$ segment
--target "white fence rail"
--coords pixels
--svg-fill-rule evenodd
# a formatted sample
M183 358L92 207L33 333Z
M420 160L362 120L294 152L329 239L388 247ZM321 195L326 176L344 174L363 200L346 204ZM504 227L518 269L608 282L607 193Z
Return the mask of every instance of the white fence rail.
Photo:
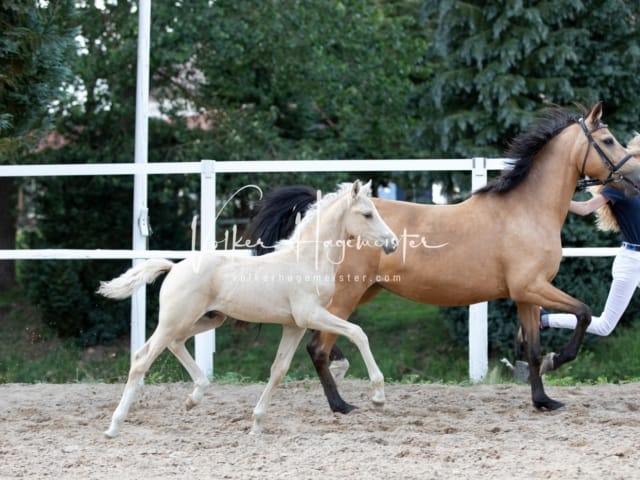
M128 175L143 176L157 174L201 174L201 228L200 249L207 249L207 238L214 245L216 192L216 173L273 173L296 172L375 172L426 171L470 171L472 175L472 189L476 189L486 184L488 170L502 170L505 166L505 158L473 158L469 159L415 159L358 160L270 161L231 161L217 162L210 160L194 162L87 164L29 165L0 165L0 177L79 176L108 175ZM149 258L163 258L180 259L186 257L191 251L171 251L133 248L129 250L87 249L0 250L0 260L13 259L33 260L44 259L130 259L134 261ZM471 381L481 381L488 371L487 302L469 306L469 373ZM211 331L196 335L195 346L196 363L209 375L213 375L213 357L215 350L215 332ZM144 344L146 309L142 300L140 307L131 310L131 355ZM614 256L618 248L565 248L562 254L566 256ZM146 212L138 212L134 218L146 218ZM141 295L144 300L144 288Z

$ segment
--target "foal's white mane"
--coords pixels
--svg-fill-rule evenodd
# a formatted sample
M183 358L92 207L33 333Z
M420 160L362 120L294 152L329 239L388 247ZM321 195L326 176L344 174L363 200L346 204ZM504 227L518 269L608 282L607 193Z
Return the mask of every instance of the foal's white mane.
M284 239L278 242L275 246L275 250L281 250L291 245L295 245L300 239L301 234L310 226L314 225L321 210L328 208L333 205L346 196L351 194L353 183L346 182L338 185L338 190L327 194L309 207L304 216L296 226L295 230L288 239ZM370 184L361 184L360 191L358 195L369 196L370 192Z

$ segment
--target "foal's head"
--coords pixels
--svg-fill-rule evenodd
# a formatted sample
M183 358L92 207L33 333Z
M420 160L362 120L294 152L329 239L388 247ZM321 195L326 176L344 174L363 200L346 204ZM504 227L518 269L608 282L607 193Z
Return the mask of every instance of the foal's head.
M344 184L342 188L349 190L346 194L347 207L344 216L344 225L347 232L350 237L358 237L369 245L374 246L381 246L386 254L391 253L396 250L398 246L398 242L397 238L383 220L379 214L369 195L371 191L371 181L363 185L358 179L351 184Z

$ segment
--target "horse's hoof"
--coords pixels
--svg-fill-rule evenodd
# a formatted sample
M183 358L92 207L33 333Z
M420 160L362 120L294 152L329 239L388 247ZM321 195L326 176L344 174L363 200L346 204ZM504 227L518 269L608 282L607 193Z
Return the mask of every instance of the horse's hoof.
M249 435L258 435L262 433L262 427L259 425L255 423L254 423L249 433Z
M102 433L108 438L115 438L117 435L118 437L118 431L115 430L111 428L110 428Z
M537 401L539 402L534 401L534 407L539 410L544 411L551 411L556 410L565 406L564 403L547 398L545 401Z
M372 404L377 408L381 408L384 406L385 402L386 401L384 392L377 392L372 398Z
M556 354L552 352L551 352L544 357L541 363L539 371L540 376L542 376L546 373L550 371L554 370L554 358Z
M189 395L185 401L185 407L187 411L189 411L198 404L192 400L194 399L192 399Z
M332 412L337 413L347 414L354 410L358 408L357 406L349 404L349 403L343 401L342 403L338 404L331 404L330 407L332 411Z

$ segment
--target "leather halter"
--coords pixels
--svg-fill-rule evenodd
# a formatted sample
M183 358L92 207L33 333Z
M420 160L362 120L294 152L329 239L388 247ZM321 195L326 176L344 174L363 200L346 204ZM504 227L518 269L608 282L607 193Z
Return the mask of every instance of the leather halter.
M589 142L582 164L581 173L581 177L585 176L586 163L588 158L591 147L595 149L602 161L609 170L609 174L607 178L603 180L593 179L582 179L578 181L578 188L583 189L588 186L597 185L605 185L611 183L625 182L637 191L640 191L639 187L627 179L621 174L617 172L625 163L634 156L631 154L626 154L616 165L611 161L603 150L593 138L592 133L600 129L608 127L607 125L599 122L589 131L583 118L581 117L578 122Z

